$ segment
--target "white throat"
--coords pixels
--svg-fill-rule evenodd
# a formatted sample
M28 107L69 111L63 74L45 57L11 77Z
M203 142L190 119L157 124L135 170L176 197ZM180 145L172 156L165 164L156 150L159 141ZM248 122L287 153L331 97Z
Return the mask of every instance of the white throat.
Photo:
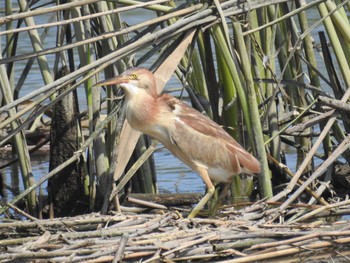
M130 99L138 95L139 94L140 94L141 89L134 85L129 83L124 83L120 85L122 86L120 87L124 88L126 95L127 98Z

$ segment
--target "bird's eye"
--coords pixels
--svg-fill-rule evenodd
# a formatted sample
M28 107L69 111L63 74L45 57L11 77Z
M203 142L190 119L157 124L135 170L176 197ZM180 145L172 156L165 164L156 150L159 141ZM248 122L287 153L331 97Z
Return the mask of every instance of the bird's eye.
M132 73L131 75L132 79L136 79L134 80L138 79L138 74L136 73Z

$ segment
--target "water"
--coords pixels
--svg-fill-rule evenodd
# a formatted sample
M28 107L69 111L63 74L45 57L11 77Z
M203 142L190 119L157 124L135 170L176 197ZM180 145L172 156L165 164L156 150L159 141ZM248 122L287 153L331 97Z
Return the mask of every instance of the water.
M205 186L200 177L189 168L176 158L165 148L159 144L159 149L154 154L157 177L157 185L159 193L180 193L205 192ZM3 178L7 189L5 193L7 200L10 200L20 192L23 188L22 180L20 178L20 170L17 164L6 167L2 172L4 174ZM49 155L32 155L31 160L33 172L36 181L37 181L48 173L49 165ZM7 163L10 159L0 161L0 165ZM47 185L45 182L41 189L46 189Z
M192 171L186 166L178 159L173 156L167 149L163 147L162 149L156 152L154 156L156 163L157 176L159 191L161 193L170 193L203 192L205 189L205 185L197 174Z

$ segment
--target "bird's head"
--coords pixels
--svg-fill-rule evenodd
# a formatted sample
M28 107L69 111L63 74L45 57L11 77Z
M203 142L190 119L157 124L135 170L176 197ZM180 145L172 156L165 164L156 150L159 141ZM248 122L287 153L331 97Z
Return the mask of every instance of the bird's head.
M130 99L135 96L137 96L145 92L151 96L156 98L157 94L155 80L154 75L148 69L144 68L132 68L127 70L120 75L116 77L109 79L103 81L96 84L96 86L100 86L119 85L124 91L126 95L126 99Z

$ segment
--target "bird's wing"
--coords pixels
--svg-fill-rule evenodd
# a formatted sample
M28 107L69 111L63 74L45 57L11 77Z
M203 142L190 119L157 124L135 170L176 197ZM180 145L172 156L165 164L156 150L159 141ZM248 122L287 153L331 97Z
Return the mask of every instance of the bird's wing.
M162 98L172 112L176 117L180 119L193 129L199 132L213 137L227 139L229 140L233 138L219 125L203 114L188 105L180 100L168 94L163 94ZM238 147L242 147L238 143L234 141Z
M175 123L177 132L170 135L179 147L187 151L187 154L192 155L194 159L197 152L207 160L211 159L212 163L225 161L233 168L229 169L238 174L241 170L241 167L253 173L257 173L260 172L260 163L228 134L223 128L206 116L179 100L169 95L165 94L161 97L175 116ZM192 145L191 149L188 145Z

